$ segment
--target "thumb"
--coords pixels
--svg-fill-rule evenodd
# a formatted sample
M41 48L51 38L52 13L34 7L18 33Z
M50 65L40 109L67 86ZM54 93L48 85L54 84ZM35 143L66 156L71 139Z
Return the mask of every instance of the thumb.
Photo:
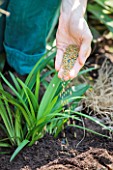
M59 71L61 67L62 64L63 54L64 53L62 49L57 49L56 57L55 62L55 67L56 71Z
M91 42L88 42L88 41L84 39L81 45L79 53L78 60L81 66L82 66L86 63L85 62L89 56L91 52Z
M85 63L86 60L90 54L91 50L91 44L90 46L91 42L88 46L88 42L85 40L84 40L81 45L78 58L77 59L74 65L74 66L70 72L70 78L72 78L72 79L77 76L78 73Z

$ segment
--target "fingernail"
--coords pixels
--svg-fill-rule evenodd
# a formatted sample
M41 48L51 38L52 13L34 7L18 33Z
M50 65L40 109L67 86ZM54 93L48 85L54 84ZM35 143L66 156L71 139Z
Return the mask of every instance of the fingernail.
M76 75L73 69L71 72L70 70L70 78L74 78Z
M62 77L58 72L58 78L62 79Z
M60 69L55 67L55 69L58 73L59 70Z
M64 80L67 81L69 80L69 77L65 77Z
M55 63L55 67L56 71L59 71L59 65L58 67Z

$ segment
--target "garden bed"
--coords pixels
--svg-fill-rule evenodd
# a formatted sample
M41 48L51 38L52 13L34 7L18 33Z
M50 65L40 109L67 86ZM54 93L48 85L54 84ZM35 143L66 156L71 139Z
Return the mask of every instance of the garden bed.
M73 127L72 129L68 127L65 131L65 136L63 131L56 139L52 136L46 134L46 136L41 139L34 144L33 146L29 147L28 146L21 151L11 163L10 160L11 156L15 149L15 148L10 149L12 150L7 149L1 150L1 147L0 149L0 153L4 152L8 152L8 154L1 154L0 157L0 170L113 170L113 140L97 136L93 134L86 132L84 134L84 130L77 129ZM107 56L105 51L104 51L97 56L96 53L92 55L89 59L88 66L93 66L96 64L100 66L101 66ZM85 126L86 127L92 130L102 134L106 135L106 131L101 130L103 128L98 125L85 118L84 120ZM98 79L98 70L93 70L95 71L90 72L90 76L94 79ZM1 137L5 137L3 132L3 135L0 130L0 135ZM85 111L86 116L90 112ZM110 58L109 56L107 57L111 59L112 57ZM76 138L75 136L76 133Z
M87 133L84 135L83 131L79 130L76 130L76 133L77 137L74 137L75 128L70 128L66 130L66 137L64 138L62 134L56 139L49 135L46 135L43 139L39 140L36 144L31 147L27 147L23 150L20 153L14 160L14 161L10 163L9 160L11 155L10 154L2 155L0 157L0 169L3 170L60 170L58 169L65 170L112 170L113 168L113 141L97 136ZM92 128L96 130L95 128L99 128L93 124L92 123Z

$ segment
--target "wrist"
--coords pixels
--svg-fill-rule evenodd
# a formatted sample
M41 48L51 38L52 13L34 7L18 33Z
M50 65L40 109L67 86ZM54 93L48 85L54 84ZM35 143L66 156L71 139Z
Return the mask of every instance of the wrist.
M61 11L61 13L69 17L71 14L75 14L78 18L84 17L84 16L86 9L87 4L87 0L62 0Z

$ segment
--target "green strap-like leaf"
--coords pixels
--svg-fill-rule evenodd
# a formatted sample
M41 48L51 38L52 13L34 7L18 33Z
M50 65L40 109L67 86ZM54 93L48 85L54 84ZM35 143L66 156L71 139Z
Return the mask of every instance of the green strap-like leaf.
M7 143L0 142L0 147L11 147L11 145Z
M109 136L102 134L98 132L92 130L83 126L76 125L74 124L70 124L69 126L78 128L89 132L103 137L110 138Z
M6 100L10 103L17 107L17 109L20 109L24 117L27 122L29 127L31 127L31 123L29 119L29 117L25 109L19 104L14 100L12 100L9 98L10 99L5 98L5 100ZM4 100L4 99L1 95L0 98Z
M37 119L39 120L41 117L41 116L47 108L49 104L50 104L52 100L55 96L55 94L59 85L61 81L58 77L58 76L56 73L49 85L44 95L40 104L40 107L39 107Z
M58 96L56 96L49 104L48 106L42 114L40 118L37 122L37 125L41 124L43 121L44 123L47 118L47 116L51 114L52 109L56 103L57 102Z
M10 159L10 163L18 154L29 142L26 138L25 140L23 140L14 152Z
M93 5L92 4L88 4L88 7L87 8L89 12L90 12L98 19L105 25L106 25L107 28L112 32L113 32L113 20L109 15L105 14L103 8L97 4Z
M40 73L38 71L36 81L35 92L35 96L37 100L37 105L38 103L39 92L40 86Z
M21 114L19 109L17 109L15 115L15 130L16 142L18 146L19 146L21 142L23 139L23 134L22 123L21 119L22 121L22 114ZM27 123L27 122L26 121L26 123Z
M29 117L32 123L33 121L34 123L35 115L35 111L32 104L31 100L33 97L34 101L34 103L36 99L32 92L30 93L32 93L32 97L30 99L29 95L30 91L28 88L29 87L25 87L27 86L19 79L18 80L22 87L26 96L27 100L29 104L30 110L30 112L28 112ZM29 90L29 93L26 92Z
M29 107L27 107L25 102L21 96L21 94L17 91L16 90L7 80L3 75L1 72L0 75L4 81L8 86L9 88L10 86L10 88L16 95L20 101L22 105L23 105L26 110L27 113L30 114L30 112L28 108ZM10 94L10 96L11 96L11 95Z
M35 83L37 72L40 71L41 73L41 71L47 64L53 57L54 59L54 57L56 53L55 51L51 52L51 50L49 51L43 56L41 58L36 64L28 76L25 82L25 83L31 90L33 88ZM49 54L50 52L50 56ZM46 57L47 56L49 57Z
M72 110L69 112L75 113L73 114L78 115L89 119L90 120L91 120L101 126L107 130L113 131L111 129L111 128L108 127L102 123L97 119L93 117L80 112L76 112ZM68 110L67 109L67 111L68 111Z
M10 75L16 88L19 93L21 90L20 86L15 76L10 72L9 73Z

